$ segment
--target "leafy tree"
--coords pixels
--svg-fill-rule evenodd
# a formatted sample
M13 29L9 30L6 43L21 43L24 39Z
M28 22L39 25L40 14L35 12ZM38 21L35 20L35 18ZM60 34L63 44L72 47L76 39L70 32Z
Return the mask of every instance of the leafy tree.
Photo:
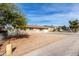
M77 32L77 30L79 27L79 23L77 19L70 21L69 22L70 25L68 26L75 32Z
M16 5L17 4L5 3L1 3L0 6L0 25L3 25L10 24L16 28L17 26L20 28L23 28L18 26L24 26L25 24L26 26L26 20L25 22L26 19L22 13L21 13L19 9Z
M66 30L66 26L64 26L66 25L62 26L62 28L65 32Z

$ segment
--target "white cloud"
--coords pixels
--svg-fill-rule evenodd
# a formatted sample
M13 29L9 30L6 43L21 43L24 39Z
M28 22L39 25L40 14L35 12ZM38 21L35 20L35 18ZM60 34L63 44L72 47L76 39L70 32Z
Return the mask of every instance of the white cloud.
M73 4L73 6L71 7L66 6L68 7L64 7L63 6L64 10L68 10L66 9L69 8L69 10L72 10L70 12L64 13L59 13L47 15L39 15L39 16L34 14L30 15L30 18L28 18L35 22L38 22L36 24L43 24L45 22L41 23L38 23L41 21L50 21L46 24L51 25L49 24L53 25L51 24L58 25L65 25L63 24L67 25L69 20L73 20L74 18L78 18L79 20L79 4ZM46 8L42 10L49 11L50 9L50 11L54 10L52 11L60 10L62 7L59 9L59 7L54 8L56 7L52 8L52 6L48 7L47 6L47 10ZM31 18L31 16L32 16L32 17ZM34 17L33 18L33 16L34 16Z

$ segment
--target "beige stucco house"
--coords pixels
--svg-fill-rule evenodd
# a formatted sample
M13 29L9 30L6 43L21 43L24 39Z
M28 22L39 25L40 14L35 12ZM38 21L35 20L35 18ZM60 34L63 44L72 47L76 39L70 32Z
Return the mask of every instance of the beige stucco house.
M45 26L41 26L33 25L27 25L27 31L38 32L47 32L51 31L51 28Z

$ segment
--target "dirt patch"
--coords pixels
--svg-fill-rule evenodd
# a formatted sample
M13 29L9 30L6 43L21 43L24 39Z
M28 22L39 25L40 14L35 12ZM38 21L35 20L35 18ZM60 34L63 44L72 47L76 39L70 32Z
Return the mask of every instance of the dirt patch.
M22 38L12 38L10 39L10 42L12 44L13 48L14 48L13 53L14 56L20 56L20 55L23 55L28 53L36 49L46 46L46 45L53 43L66 37L70 35L63 35L63 34L54 34L54 33L34 33L34 32L33 33L28 33L29 37L27 38L26 37L22 37ZM8 41L7 41L4 43L4 48L6 46L6 44L8 44ZM4 49L5 49L5 48Z

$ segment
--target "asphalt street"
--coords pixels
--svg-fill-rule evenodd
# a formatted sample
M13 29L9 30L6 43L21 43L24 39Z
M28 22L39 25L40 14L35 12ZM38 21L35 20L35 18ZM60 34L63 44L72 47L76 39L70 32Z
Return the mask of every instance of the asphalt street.
M79 54L79 32L72 35L67 36L69 37L63 39L56 42L43 47L35 50L29 53L24 55L25 56L78 56Z

